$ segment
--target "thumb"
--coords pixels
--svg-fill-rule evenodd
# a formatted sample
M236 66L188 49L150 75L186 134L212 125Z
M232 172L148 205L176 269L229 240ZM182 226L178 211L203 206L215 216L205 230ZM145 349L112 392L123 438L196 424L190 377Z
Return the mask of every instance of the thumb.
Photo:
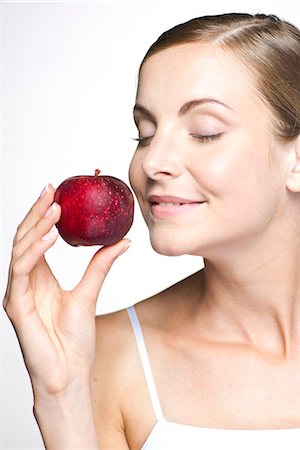
M81 280L73 291L77 298L84 300L88 307L95 308L98 295L105 279L114 261L130 247L131 241L127 239L122 239L122 240L112 245L103 247L95 253L88 266Z

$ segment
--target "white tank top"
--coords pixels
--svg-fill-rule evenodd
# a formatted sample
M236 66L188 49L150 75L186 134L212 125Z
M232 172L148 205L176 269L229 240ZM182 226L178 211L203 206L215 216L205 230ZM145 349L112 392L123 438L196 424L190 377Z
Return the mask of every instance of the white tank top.
M181 424L167 421L164 417L158 395L141 327L134 306L127 308L135 336L140 357L154 413L156 419L156 423L141 450L267 450L300 450L300 428L282 429L265 429L251 430L203 428L199 427Z

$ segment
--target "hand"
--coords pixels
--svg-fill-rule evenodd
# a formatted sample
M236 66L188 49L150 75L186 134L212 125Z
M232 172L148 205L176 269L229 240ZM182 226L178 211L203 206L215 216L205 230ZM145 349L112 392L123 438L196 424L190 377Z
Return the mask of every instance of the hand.
M130 241L125 239L113 245L98 250L90 262L82 279L72 291L63 291L46 261L44 254L55 242L58 235L55 225L58 221L61 213L60 206L53 202L54 188L48 184L48 188L36 202L18 228L14 241L7 289L4 299L3 305L16 331L35 394L40 395L54 395L64 392L72 385L78 385L77 380L89 381L94 357L95 345L95 312L97 298L103 282L114 260L128 248Z

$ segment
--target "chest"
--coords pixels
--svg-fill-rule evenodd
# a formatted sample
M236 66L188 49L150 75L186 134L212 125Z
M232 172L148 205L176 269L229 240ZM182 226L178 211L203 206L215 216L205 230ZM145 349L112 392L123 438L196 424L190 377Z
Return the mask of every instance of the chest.
M155 340L148 334L146 341L150 365L164 418L169 422L203 428L205 433L216 431L215 429L238 430L261 430L296 429L300 430L300 358L282 365L272 359L264 360L251 351L241 351L234 348L187 342L166 340L156 334ZM141 448L156 423L153 407L140 360L137 356L135 378L132 383L134 387L127 403L127 437L132 449ZM135 420L137 410L140 410L139 419ZM235 433L234 437L240 435Z
M241 351L236 349L198 344L182 345L173 345L160 345L155 353L150 352L150 358L161 404L166 418L170 421L204 427L237 429L244 428L254 429L269 428L300 428L300 360L280 364L272 359L263 359L253 352L249 351Z

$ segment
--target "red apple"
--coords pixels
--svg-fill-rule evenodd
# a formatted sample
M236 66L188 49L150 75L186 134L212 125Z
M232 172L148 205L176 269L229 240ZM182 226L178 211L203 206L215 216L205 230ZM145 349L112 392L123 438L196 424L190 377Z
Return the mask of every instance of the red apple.
M67 179L60 184L55 193L54 201L58 203L61 207L61 217L57 225L58 230L62 238L68 243L74 246L109 245L121 240L128 232L133 222L134 202L132 193L128 186L120 179L110 176L99 175L100 171L97 169L94 176L75 176Z

